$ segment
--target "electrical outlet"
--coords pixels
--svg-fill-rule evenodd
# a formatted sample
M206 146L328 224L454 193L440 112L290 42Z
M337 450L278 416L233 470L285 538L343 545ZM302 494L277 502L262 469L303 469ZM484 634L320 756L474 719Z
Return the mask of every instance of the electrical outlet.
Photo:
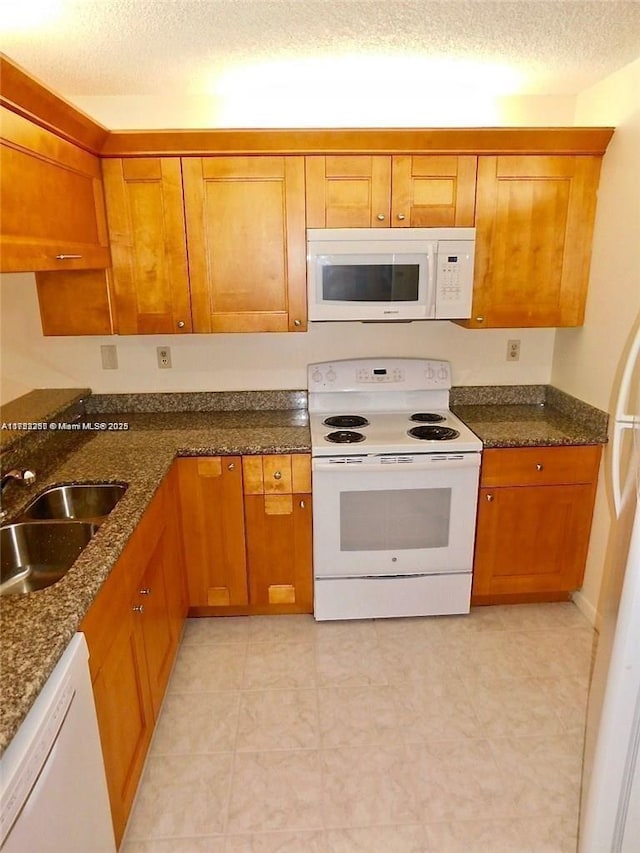
M101 351L101 358L102 368L106 370L109 369L118 369L118 364L117 349L115 345L101 345L100 349Z
M507 345L507 350L506 361L518 361L520 357L520 340L508 340Z
M159 369L169 369L172 367L171 356L171 352L170 347L166 346L161 347L157 347L157 363Z

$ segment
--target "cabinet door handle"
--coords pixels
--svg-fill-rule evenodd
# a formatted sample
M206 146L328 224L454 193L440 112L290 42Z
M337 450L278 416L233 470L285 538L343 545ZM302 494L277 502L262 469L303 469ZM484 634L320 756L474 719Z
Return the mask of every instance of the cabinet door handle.
M280 480L282 477L282 475L280 471L275 471L273 476L275 480Z
M137 604L132 607L133 612L139 613L143 613L144 611L144 605L140 604Z
M83 256L80 254L59 254L55 256L57 260L65 260L82 259Z
M377 219L380 221L384 221L385 217L385 215L381 213L380 213L377 215Z
M306 505L304 500L300 500L299 507L300 505L300 508L304 509Z
M536 463L536 469L539 473L540 472L544 470L544 467L542 463Z
M294 326L299 327L302 325L302 321L298 319L295 319L293 322Z
M231 463L227 466L229 471L234 471L235 469L235 463Z
M150 595L151 593L151 588L146 587L148 588L143 588L139 590L139 594L142 595Z
M180 321L177 322L177 327L181 329L185 327L185 321L180 320Z
M405 214L398 214L397 217L398 220L403 221L404 221L406 217Z
M494 495L492 494L488 494L486 495L486 499L488 502L492 502L494 499Z
M475 319L475 321L481 323L482 321L483 323L485 318L482 316L476 316Z

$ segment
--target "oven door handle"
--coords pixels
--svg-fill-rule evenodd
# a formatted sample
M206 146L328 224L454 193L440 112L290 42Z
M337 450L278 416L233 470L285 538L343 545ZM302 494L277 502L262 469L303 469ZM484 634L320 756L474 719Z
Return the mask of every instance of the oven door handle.
M443 469L450 470L468 468L479 468L481 455L478 451L469 453L445 455L439 454L418 460L397 461L389 462L351 462L345 461L335 462L323 459L313 459L312 466L313 471L332 472L342 474L347 472L356 474L360 472L381 472L387 469L396 472L403 470L408 471L433 471Z

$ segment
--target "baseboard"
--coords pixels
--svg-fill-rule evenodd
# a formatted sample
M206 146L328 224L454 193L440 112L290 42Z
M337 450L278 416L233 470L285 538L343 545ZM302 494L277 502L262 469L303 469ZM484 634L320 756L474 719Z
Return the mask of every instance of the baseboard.
M584 595L581 590L578 590L572 594L572 600L581 612L595 629L599 631L600 629L600 616L597 610L592 604Z

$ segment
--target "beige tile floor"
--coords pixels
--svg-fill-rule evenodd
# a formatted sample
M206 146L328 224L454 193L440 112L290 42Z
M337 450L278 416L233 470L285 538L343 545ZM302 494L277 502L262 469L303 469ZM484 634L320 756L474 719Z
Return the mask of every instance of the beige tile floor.
M125 839L124 853L274 853L430 853L575 853L585 708L594 633L573 603L477 608L468 616L324 623L302 616L205 619L188 621Z

